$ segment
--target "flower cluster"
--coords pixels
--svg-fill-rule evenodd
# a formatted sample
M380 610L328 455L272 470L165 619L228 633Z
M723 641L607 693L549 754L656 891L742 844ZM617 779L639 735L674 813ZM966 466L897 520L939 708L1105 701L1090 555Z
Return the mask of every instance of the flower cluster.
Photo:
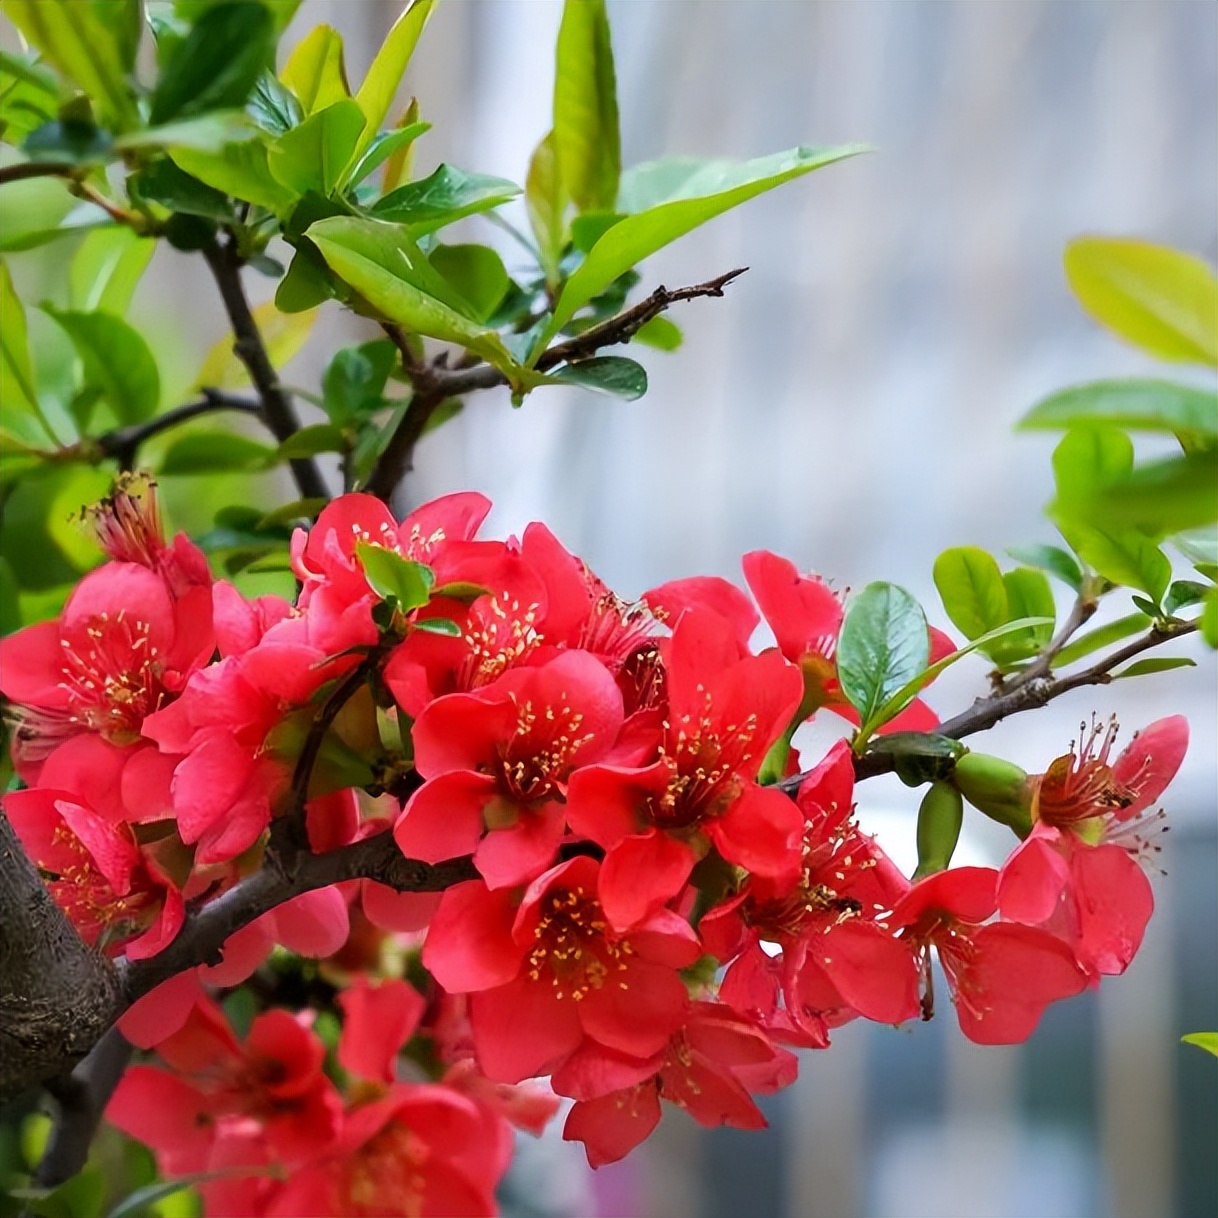
M182 930L187 905L204 906L258 868L280 821L318 854L387 832L405 857L432 865L469 856L472 877L437 895L397 891L360 879L300 895L233 934L219 962L175 977L128 1011L122 1029L163 1063L132 1068L112 1101L110 1119L155 1149L167 1173L219 1172L205 1188L209 1213L487 1213L510 1154L510 1124L537 1131L566 1097L565 1137L582 1142L594 1166L619 1159L656 1127L663 1098L708 1125L763 1126L755 1099L796 1077L795 1048L825 1048L835 1027L859 1017L892 1025L933 1012L932 955L940 961L963 1033L978 1043L1024 1040L1047 1005L1128 967L1153 905L1140 864L1153 854L1148 811L1181 764L1188 730L1180 717L1153 723L1111 762L1112 729L1001 794L1024 812L1020 840L1003 867L926 868L911 882L854 818L855 756L844 739L808 770L793 797L771 780L800 772L793 731L821 709L853 717L834 667L842 601L822 582L767 552L743 560L751 598L722 578L680 579L623 602L540 523L507 542L478 539L490 502L474 493L438 498L398 523L379 500L353 493L333 502L291 543L298 598L245 600L185 538L163 541L150 486L125 481L96 517L110 561L83 579L59 618L0 641L1 688L16 710L14 761L26 787L5 797L4 808L59 903L86 939L132 958L154 956ZM275 946L319 959L295 1013L277 1004ZM214 998L258 971L267 1000L240 1036ZM931 732L938 720L919 700L887 727ZM752 646L763 615L778 646ZM932 630L931 660L953 649ZM553 1095L525 1082L548 1076Z

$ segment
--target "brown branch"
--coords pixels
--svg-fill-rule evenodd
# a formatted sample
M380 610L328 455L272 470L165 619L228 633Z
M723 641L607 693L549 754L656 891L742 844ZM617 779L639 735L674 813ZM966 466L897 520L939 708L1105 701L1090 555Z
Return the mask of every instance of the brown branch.
M222 240L212 239L201 251L213 275L234 333L233 352L246 368L259 395L263 421L281 443L300 430L301 425L290 397L280 382L277 371L272 364L244 293L240 273L243 263L235 242L230 233ZM329 499L329 490L313 458L294 458L289 464L302 497Z
M1003 685L1000 692L1009 693L1048 676L1051 672L1053 662L1074 635L1094 614L1098 606L1096 598L1092 596L1084 584L1084 590L1080 591L1062 628L1037 656L1029 666Z
M258 402L214 390L203 390L203 398L172 409L143 423L117 428L100 436L93 442L96 450L102 458L114 458L123 470L132 470L137 462L138 450L147 440L162 432L205 414L226 411L236 411L261 417L263 408Z
M366 491L388 501L404 475L413 468L414 450L435 410L447 399L510 383L503 372L483 362L466 367L448 367L444 355L428 364L419 363L402 328L388 322L381 326L398 349L413 387L413 399L369 478ZM592 357L600 349L630 341L642 326L677 302L703 297L723 297L725 287L748 268L740 268L697 285L671 290L660 285L646 299L574 337L543 352L535 364L539 372Z
M215 899L189 914L181 932L165 950L148 959L118 962L123 1009L166 980L190 968L220 962L223 944L231 935L284 902L303 893L353 879L368 878L404 892L436 892L478 876L468 856L433 865L405 858L388 831L322 854L301 854L290 878L276 868L264 866Z
M16 181L48 176L74 178L81 170L80 166L71 162L39 161L26 161L0 167L0 185Z

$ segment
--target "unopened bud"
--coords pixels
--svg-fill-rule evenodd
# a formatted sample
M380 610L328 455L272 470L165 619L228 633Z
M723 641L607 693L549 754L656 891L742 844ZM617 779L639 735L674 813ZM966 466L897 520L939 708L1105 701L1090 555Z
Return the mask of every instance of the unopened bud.
M1020 838L1026 837L1031 830L1032 784L1026 772L1013 763L988 755L969 751L956 762L951 778L952 782L970 804L992 819L1011 828Z
M922 801L919 811L917 829L918 866L913 877L915 881L948 868L957 843L963 820L963 799L959 790L944 780L932 783Z

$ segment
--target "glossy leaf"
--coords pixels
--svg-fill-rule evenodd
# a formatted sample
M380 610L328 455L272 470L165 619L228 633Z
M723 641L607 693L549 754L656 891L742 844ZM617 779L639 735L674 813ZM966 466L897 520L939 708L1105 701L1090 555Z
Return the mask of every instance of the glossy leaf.
M1040 618L1041 622L1025 631L1005 637L1000 645L989 652L994 658L1003 662L1034 653L1050 640L1055 622L1056 606L1047 577L1040 571L1030 567L1022 567L1004 573L1002 577L1007 596L1008 612L1012 618Z
M255 204L283 217L296 203L297 195L278 181L269 169L267 146L258 140L227 147L222 153L203 152L188 148L175 148L170 150L171 159L184 171L215 189L240 200Z
M363 153L384 122L419 39L434 8L434 0L415 0L397 19L383 42L355 96L366 119L366 126L355 151L356 157Z
M388 377L397 360L397 352L391 342L380 340L342 349L335 353L323 376L323 408L334 423L342 423L362 413L378 408L384 404L384 392Z
M280 79L293 93L300 103L304 116L308 117L350 97L344 61L342 38L338 31L327 25L317 25L303 38L292 53L280 74Z
M271 135L280 135L299 124L304 119L304 112L296 96L268 70L263 70L246 104L246 112L255 124Z
M114 147L118 152L157 148L185 148L210 153L220 153L231 145L255 139L259 133L256 126L243 111L230 109L214 111L130 133L115 140Z
M356 556L363 568L369 586L382 598L393 597L402 611L408 611L428 603L435 580L434 573L425 565L405 558L396 552L370 542L358 541L355 546Z
M955 547L941 553L934 563L933 577L949 619L968 639L974 639L1005 624L1011 617L1006 588L997 563L987 552L976 547Z
M1218 395L1211 391L1154 379L1100 380L1063 390L1044 399L1022 418L1018 426L1022 429L1056 429L1099 422L1137 430L1196 433L1206 436L1218 436Z
M1132 529L1107 529L1062 521L1059 526L1071 545L1082 559L1112 583L1140 589L1148 594L1155 603L1159 602L1171 578L1171 563L1158 546L1142 533Z
M370 220L336 217L313 224L307 232L333 271L387 317L414 332L464 346L513 377L519 370L495 332L468 319L460 312L461 302L402 228Z
M1114 333L1160 359L1218 365L1218 281L1205 261L1169 248L1138 240L1122 239L1082 238L1067 245L1064 262L1068 282L1087 312Z
M1189 580L1176 580L1170 586L1163 602L1164 613L1174 617L1179 609L1201 602L1212 586Z
M564 286L548 326L540 335L534 349L534 359L577 311L638 263L686 233L755 196L809 172L866 150L862 144L820 149L799 148L745 162L703 162L700 172L688 175L675 195L617 223L602 236Z
M347 98L315 113L300 125L282 135L268 150L268 166L275 179L298 195L314 190L328 196L341 180L364 126L364 118L358 104Z
M223 223L234 221L233 206L226 195L187 173L168 157L157 157L128 179L128 190L134 200L157 203L174 212L197 216Z
M432 128L429 122L413 121L376 136L364 152L349 170L345 183L356 186L372 173L383 163L395 157L401 157L417 138Z
M1019 618L998 627L959 647L918 673L891 695L864 726L865 732L859 733L865 737L878 727L896 717L921 691L937 678L939 674L965 656L978 650L987 649L1001 639L1029 629L1042 628L1046 623L1052 625L1052 619L1032 618ZM877 742L871 748L892 751L890 747ZM898 738L908 733L894 733Z
M609 25L603 0L566 0L557 41L553 111L554 121L553 136L558 172L563 186L580 211L613 209L616 200L621 167L620 139L615 74Z
M253 318L260 332L272 365L280 369L298 353L307 341L317 316L316 310L290 314L281 313L273 302L267 302L253 309ZM214 344L204 359L195 382L198 387L225 389L241 387L250 383L249 372L233 350L234 337L229 334Z
M462 626L448 618L433 617L416 621L412 625L413 630L449 637L460 638L463 633Z
M125 226L91 232L85 236L73 257L69 272L70 297L73 309L86 312L103 311L120 317L125 314L135 289L155 249L155 240L139 236Z
M126 50L124 29L121 22L109 21L92 5L73 0L2 0L0 8L44 59L78 85L92 99L102 117L121 130L137 124L139 117L124 66Z
M509 278L502 260L494 250L487 246L475 244L438 245L431 251L430 258L432 265L468 304L468 316L479 322L486 322L492 315L508 290Z
M925 615L915 598L902 588L888 583L874 582L863 589L847 606L838 642L837 659L839 679L844 693L866 724L889 698L925 668L929 653L929 638Z
M1194 1045L1204 1049L1218 1057L1218 1032L1197 1032L1187 1034L1181 1037L1182 1042Z
M246 470L262 470L274 464L279 459L275 448L234 433L214 431L199 431L180 435L168 448L160 464L159 473L163 475L193 475Z
M1082 588L1083 574L1076 559L1067 551L1057 546L1035 544L1007 548L1006 553L1011 557L1029 566L1044 570L1055 576L1077 592Z
M634 401L646 393L648 383L646 372L642 366L628 358L613 356L601 356L563 366L549 374L552 380L577 386Z
M1153 657L1137 661L1112 674L1112 679L1134 678L1139 676L1150 675L1185 667L1196 667L1196 662L1190 658L1182 657Z
M173 48L153 95L149 121L153 126L211 111L243 107L271 55L274 35L274 18L267 8L250 0L233 0L213 6L201 13L183 40Z
M1064 667L1083 657L1148 628L1152 619L1144 613L1134 613L1105 624L1077 637L1059 652L1055 661L1055 667Z
M126 424L143 421L155 413L160 397L160 378L156 362L143 335L119 317L106 312L59 311L48 307L47 311L66 332L80 358L86 385L96 388L108 402L117 419Z
M371 209L371 214L380 220L409 225L415 237L435 230L466 216L495 208L520 194L520 187L506 179L470 173L442 163L431 175L401 187L382 197Z

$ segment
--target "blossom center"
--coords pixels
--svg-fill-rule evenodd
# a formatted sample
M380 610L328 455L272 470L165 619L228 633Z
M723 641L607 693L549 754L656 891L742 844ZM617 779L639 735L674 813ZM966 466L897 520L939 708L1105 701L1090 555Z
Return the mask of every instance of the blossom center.
M619 988L626 989L628 984L620 975L628 970L628 958L635 953L630 941L607 938L607 927L599 903L581 886L573 890L559 889L545 896L534 933L535 943L528 956L528 977L536 982L548 975L559 999L569 996L578 1003L590 992L616 980Z

